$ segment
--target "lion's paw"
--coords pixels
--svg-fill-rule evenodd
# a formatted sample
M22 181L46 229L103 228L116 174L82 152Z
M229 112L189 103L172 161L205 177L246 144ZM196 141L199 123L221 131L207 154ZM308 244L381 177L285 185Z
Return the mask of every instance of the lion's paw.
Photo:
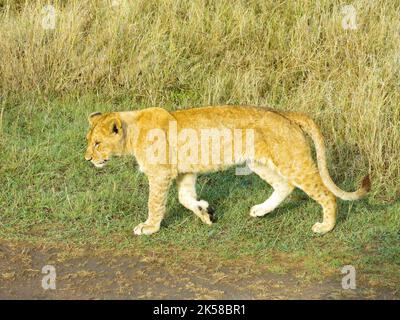
M259 217L263 216L269 212L270 212L269 210L265 208L266 207L261 204L253 206L250 210L250 216L255 217Z
M156 225L152 225L145 223L141 223L135 227L134 230L134 234L137 235L150 235L158 231L159 231L160 227Z
M314 224L312 228L312 231L319 234L324 234L332 230L334 226L334 225L329 224L325 223L320 223L318 222Z
M215 213L215 209L208 204L209 203L203 200L200 200L199 203L198 208L199 212L197 213L196 213L202 221L203 222L208 225L212 225L212 223L216 221Z

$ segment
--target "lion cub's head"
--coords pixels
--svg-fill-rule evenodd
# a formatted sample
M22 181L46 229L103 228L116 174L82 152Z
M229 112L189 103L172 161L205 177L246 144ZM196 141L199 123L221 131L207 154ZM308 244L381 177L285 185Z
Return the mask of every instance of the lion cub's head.
M123 137L124 137L121 119L118 113L104 113L104 114L97 112L90 115L88 119L89 120L90 128L86 137L88 143L85 155L85 159L92 162L96 168L102 168L113 155L121 155L123 150Z

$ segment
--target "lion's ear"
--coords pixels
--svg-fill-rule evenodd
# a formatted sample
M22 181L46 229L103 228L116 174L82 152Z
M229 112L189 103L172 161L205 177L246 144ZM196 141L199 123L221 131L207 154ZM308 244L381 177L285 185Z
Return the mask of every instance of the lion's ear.
M94 112L89 115L88 120L90 125L93 126L94 123L98 121L100 115L101 117L102 113L100 112Z
M122 132L122 123L120 119L118 118L115 118L111 119L109 124L110 132L113 134L118 134Z

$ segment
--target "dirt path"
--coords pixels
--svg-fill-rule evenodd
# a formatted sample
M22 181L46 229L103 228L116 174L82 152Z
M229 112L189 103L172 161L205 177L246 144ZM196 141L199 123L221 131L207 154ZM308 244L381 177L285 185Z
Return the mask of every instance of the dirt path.
M209 259L205 261L185 261L168 253L164 255L156 254L138 255L124 254L86 249L73 250L17 244L0 241L0 299L201 299L351 299L355 298L368 299L374 298L387 299L399 299L399 294L388 289L365 287L358 283L358 290L342 290L341 285L341 273L322 282L304 281L294 274L275 274L254 266L246 261L231 263ZM42 289L42 267L50 264L56 268L56 290Z

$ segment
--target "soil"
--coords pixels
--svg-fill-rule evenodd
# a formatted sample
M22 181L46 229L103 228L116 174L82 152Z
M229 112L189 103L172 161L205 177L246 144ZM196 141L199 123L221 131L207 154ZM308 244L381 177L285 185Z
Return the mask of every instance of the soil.
M164 253L124 253L88 248L61 247L27 244L0 240L0 299L400 299L399 293L389 288L373 287L357 282L357 289L343 290L341 284L343 275L339 273L317 281L308 279L292 271L281 273L272 272L249 261L224 261L212 258L188 259L178 253L173 254L169 251ZM41 272L45 265L54 266L56 271L55 289L43 289L41 280L47 275Z

